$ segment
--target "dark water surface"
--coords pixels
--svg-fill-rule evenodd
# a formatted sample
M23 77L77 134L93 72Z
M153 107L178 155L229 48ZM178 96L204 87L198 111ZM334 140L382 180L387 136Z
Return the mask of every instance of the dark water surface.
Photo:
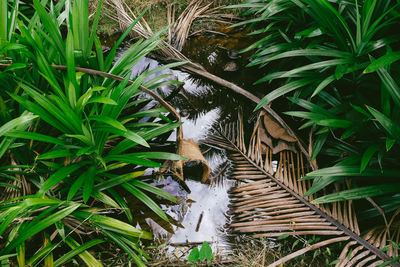
M159 178L155 184L172 194L178 197L179 204L171 206L162 205L167 214L182 225L173 227L173 233L169 232L159 225L156 219L146 218L146 224L150 225L157 238L159 243L171 244L166 247L167 253L179 257L179 245L186 243L201 243L206 240L219 255L225 255L230 252L232 236L228 234L226 226L230 219L227 213L229 201L228 191L236 182L228 179L230 167L230 163L224 151L201 144L210 132L211 128L226 120L234 119L239 107L246 113L250 114L254 106L249 104L246 100L227 89L214 85L208 81L179 70L166 70L148 77L148 80L159 74L172 74L165 79L178 80L185 83L169 102L182 116L184 138L190 138L199 143L205 157L211 169L211 184L203 184L186 176L186 183L192 192L188 193L184 190L169 176ZM264 74L262 71L256 71L245 67L250 61L247 54L237 53L242 49L248 46L252 41L245 33L225 31L225 35L202 35L189 38L182 52L192 60L201 64L211 73L233 82L244 88L255 88L252 84ZM133 67L131 77L135 77L147 69L150 70L158 67L162 64L150 58L144 58ZM178 91L177 86L164 86L156 90L161 96L166 97ZM167 139L175 142L175 132ZM158 104L154 101L149 103L149 107Z

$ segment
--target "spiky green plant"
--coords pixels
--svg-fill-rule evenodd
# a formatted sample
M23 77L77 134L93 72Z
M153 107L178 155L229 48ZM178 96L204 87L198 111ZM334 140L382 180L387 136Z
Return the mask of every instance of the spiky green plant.
M131 68L158 45L161 32L145 41L140 40L135 43L114 63L117 48L137 21L137 19L121 37L105 59L96 31L101 8L101 2L90 26L88 15L88 0L83 0L51 2L47 4L34 0L34 14L29 17L18 11L18 1L11 2L3 1L0 5L0 21L7 21L0 26L0 53L6 61L2 62L0 76L1 86L0 169L1 200L0 205L0 259L11 258L20 266L33 265L60 266L78 255L87 266L101 266L101 262L87 250L103 242L114 243L124 250L139 267L149 258L140 247L140 239L152 239L152 234L136 228L130 224L133 220L131 209L125 198L129 195L140 200L164 220L168 220L166 215L154 200L154 196L176 202L175 198L160 189L138 180L148 167L160 167L159 160L177 160L182 159L179 155L149 150L149 142L160 135L171 131L180 125L163 115L167 110L160 108L143 110L140 104L149 100L140 96L142 86L157 88L160 77L145 82L146 78L160 70L146 71L131 81ZM154 122L142 122L141 117L155 117ZM123 77L122 81L112 79L107 73ZM90 68L92 72L85 72L83 68Z
M246 9L245 14L254 16L241 24L249 24L257 29L252 34L261 34L261 38L245 50L255 50L251 66L269 67L272 71L256 83L269 83L268 88L274 89L264 92L265 96L258 105L256 109L281 97L291 94L290 100L292 107L299 106L301 111L289 111L285 114L305 121L300 130L308 128L313 132L312 160L318 156L318 163L323 168L308 174L304 179L313 179L313 186L305 195L309 195L334 184L349 181L350 189L314 199L314 203L322 203L371 197L387 212L393 211L398 205L400 186L398 178L400 174L399 162L400 158L400 115L399 58L400 38L398 34L400 23L400 1L355 0L347 1L331 0L249 0L238 6ZM378 211L374 208L367 214L378 216Z

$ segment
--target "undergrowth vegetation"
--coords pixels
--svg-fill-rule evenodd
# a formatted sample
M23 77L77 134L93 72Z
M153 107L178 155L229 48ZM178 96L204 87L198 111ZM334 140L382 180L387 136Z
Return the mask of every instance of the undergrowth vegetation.
M148 9L144 17L150 28L154 31L160 30L168 24L167 19L167 6L174 4L178 15L189 5L191 1L183 0L151 0L147 1L137 0L127 0L123 2L132 10L134 14L139 14ZM101 14L98 32L105 35L111 35L121 30L117 22L107 16L107 12L114 14L115 10L108 4L106 0ZM211 3L211 7L226 6L240 3L243 0L204 0L203 4ZM90 0L90 13L94 14L100 0ZM209 25L196 25L200 28L205 28Z
M12 262L21 266L60 266L75 258L79 265L102 266L101 262L91 254L103 244L111 243L125 251L138 266L143 266L148 257L141 248L142 240L152 240L152 234L134 227L132 211L136 208L128 205L127 197L135 197L164 220L168 220L166 215L153 199L160 197L175 203L175 198L162 190L139 180L148 167L159 167L157 160L178 160L182 158L178 155L150 150L150 144L156 142L159 136L170 132L180 125L165 116L165 108L144 108L150 101L141 91L144 86L152 90L160 85L158 77L145 81L147 77L160 70L146 71L137 77L131 77L130 69L158 45L160 32L146 40L139 40L131 45L117 61L115 57L117 49L128 33L123 34L110 52L105 56L96 32L102 6L100 1L91 25L89 23L88 0L63 1L51 2L34 0L33 7L17 0L0 2L0 163L0 263Z
M263 67L273 65L273 71L258 81L273 89L266 92L256 109L286 95L291 109L286 114L304 122L300 130L310 130L312 135L310 153L312 159L318 159L320 169L307 174L303 179L312 179L313 183L312 187L305 196L321 191L321 197L314 200L313 203L324 203L347 200L361 200L356 207L362 221L375 217L383 223L380 210L368 203L361 202L366 198L384 211L387 218L400 204L400 184L398 178L400 174L400 74L400 38L398 31L400 24L400 1L355 0L351 1L303 0L279 0L275 1L249 0L235 7L247 8L244 14L253 16L240 24L249 24L251 28L258 27L252 33L263 37L244 51L255 50L251 66ZM340 192L324 195L324 189L342 184Z

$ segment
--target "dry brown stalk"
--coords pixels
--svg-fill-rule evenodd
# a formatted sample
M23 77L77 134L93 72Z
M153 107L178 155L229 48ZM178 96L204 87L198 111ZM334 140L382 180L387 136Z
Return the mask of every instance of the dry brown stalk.
M314 250L318 248L326 246L330 244L338 242L345 241L349 239L349 237L339 237L327 240L326 240L306 247L288 255L269 265L267 266L270 267L274 267L279 266L292 259L297 257L298 256L302 255L311 250Z

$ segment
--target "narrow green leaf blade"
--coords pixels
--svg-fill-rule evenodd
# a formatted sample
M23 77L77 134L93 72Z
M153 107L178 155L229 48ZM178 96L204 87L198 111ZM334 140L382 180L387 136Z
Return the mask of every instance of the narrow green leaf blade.
M359 199L393 193L396 193L400 191L400 184L385 184L381 185L377 185L358 188L342 191L324 196L316 199L311 202L317 204L328 203L340 201Z

